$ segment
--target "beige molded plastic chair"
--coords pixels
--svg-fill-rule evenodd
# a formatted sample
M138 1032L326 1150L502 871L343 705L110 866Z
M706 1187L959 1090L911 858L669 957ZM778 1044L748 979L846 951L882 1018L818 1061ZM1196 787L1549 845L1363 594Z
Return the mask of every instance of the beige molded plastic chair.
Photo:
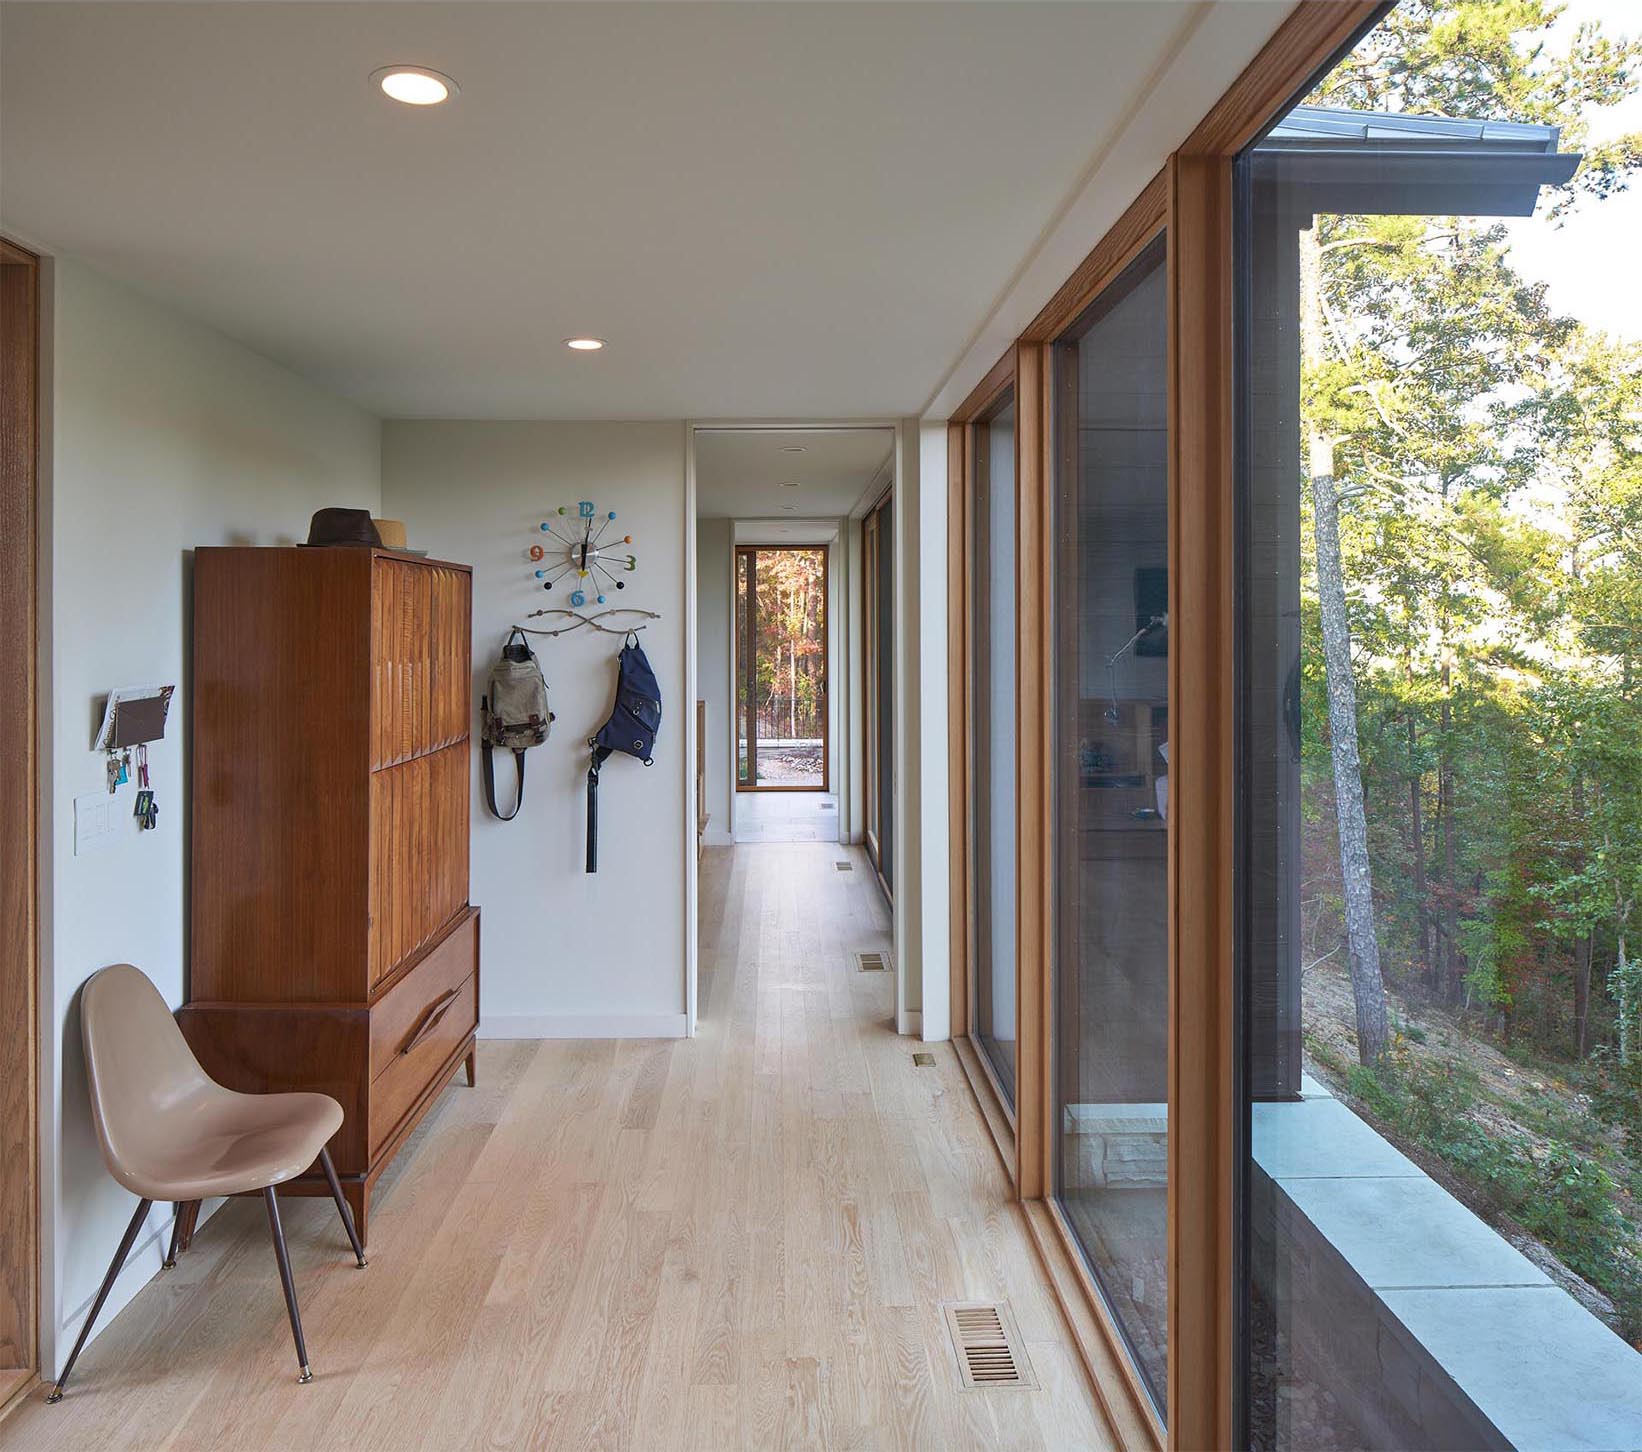
M82 988L82 1028L93 1118L109 1173L140 1200L60 1379L46 1400L59 1402L73 1366L154 1200L174 1201L177 1217L165 1266L174 1266L183 1208L207 1198L262 1190L300 1367L299 1383L312 1381L274 1186L297 1177L319 1159L361 1269L368 1263L326 1146L343 1121L343 1110L333 1098L319 1093L242 1094L220 1086L202 1070L159 991L139 969L122 963L96 972Z

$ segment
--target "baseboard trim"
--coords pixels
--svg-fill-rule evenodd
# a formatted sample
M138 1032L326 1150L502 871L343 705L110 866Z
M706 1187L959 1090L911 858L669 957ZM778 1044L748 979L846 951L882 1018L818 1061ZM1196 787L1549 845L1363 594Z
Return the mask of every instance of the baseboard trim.
M733 833L725 829L717 828L709 828L701 835L701 844L705 847L730 847L735 845L735 839Z
M0 1371L0 1422L27 1400L31 1392L40 1386L41 1382L38 1372L28 1369Z
M897 1026L898 1033L905 1036L922 1037L922 1010L903 1010L898 1017Z
M164 1256L168 1247L175 1212L171 1202L155 1202L133 1246L87 1341L87 1347L91 1346L135 1296L162 1272ZM40 1379L54 1382L97 1296L93 1292L65 1314L57 1329L55 1366L41 1369ZM219 1197L203 1201L195 1230L195 1238L226 1202ZM118 1243L116 1236L105 1250L99 1249L103 1270Z
M483 1016L476 1032L481 1039L650 1039L681 1038L688 1036L688 1019L685 1013L671 1014L628 1014Z

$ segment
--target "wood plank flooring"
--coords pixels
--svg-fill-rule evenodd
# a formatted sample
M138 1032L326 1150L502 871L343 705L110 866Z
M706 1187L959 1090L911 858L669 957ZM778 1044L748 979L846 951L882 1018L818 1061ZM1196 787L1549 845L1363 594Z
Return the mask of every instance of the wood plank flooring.
M844 874L837 845L802 843L709 850L702 869L700 1035L693 1041L480 1042L480 1087L452 1086L390 1172L373 1207L369 1270L355 1270L331 1206L313 1199L283 1206L315 1381L299 1387L261 1203L235 1200L206 1225L178 1267L149 1285L85 1352L63 1404L46 1407L38 1391L0 1426L4 1449L235 1449L417 1449L913 1449L1067 1452L1111 1446L952 1048L935 1045L936 1068L913 1067L914 1042L893 1034L891 976L855 972L851 949L889 946L889 921L861 852ZM996 1298L1009 1300L1041 1389L963 1391L940 1311L943 1300Z

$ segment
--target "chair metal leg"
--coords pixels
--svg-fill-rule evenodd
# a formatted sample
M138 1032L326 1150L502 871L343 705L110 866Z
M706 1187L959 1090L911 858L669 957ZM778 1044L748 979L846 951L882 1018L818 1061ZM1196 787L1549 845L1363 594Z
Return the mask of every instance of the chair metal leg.
M308 1361L294 1284L278 1208L275 1187L269 1186L263 1190L279 1272L300 1366L299 1384L306 1384L312 1381L313 1377Z
M351 1211L344 1197L328 1148L321 1148L320 1160L325 1177L344 1224L349 1239L356 1256L358 1268L365 1268L368 1263Z
M96 1319L145 1221L152 1203L149 1199L142 1199L134 1213L77 1339L67 1363L46 1400L50 1405L62 1401L64 1389Z

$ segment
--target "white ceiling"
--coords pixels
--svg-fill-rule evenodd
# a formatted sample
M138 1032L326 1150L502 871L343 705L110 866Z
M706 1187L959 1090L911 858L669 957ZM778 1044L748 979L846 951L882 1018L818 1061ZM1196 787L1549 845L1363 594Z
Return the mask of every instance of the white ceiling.
M698 517L767 518L783 523L808 518L838 518L849 514L878 477L887 479L895 432L887 428L789 430L767 429L698 429L694 435Z
M220 3L0 4L0 225L17 238L79 256L386 417L886 417L919 410L965 352L1038 245L1190 43L1206 6L1150 0L1096 3L732 4ZM395 106L367 87L370 72L388 61L434 66L459 80L458 99L425 111ZM603 354L571 355L561 339L588 332L610 339ZM1176 115L1205 103L1200 89L1177 98Z

